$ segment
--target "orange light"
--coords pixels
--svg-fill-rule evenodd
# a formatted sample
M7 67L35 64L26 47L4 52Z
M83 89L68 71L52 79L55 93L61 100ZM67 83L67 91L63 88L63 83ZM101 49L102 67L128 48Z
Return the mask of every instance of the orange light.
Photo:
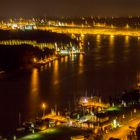
M46 108L46 104L44 102L42 105L43 110L44 109Z

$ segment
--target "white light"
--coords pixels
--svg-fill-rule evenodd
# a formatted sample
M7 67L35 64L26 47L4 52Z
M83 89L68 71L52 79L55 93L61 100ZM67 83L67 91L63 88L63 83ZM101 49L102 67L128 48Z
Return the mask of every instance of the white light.
M68 54L70 53L66 50L62 50L61 49L60 54Z
M116 126L117 121L116 123L116 120L113 120L113 122Z
M86 98L84 99L84 103L87 103L88 102Z
M17 24L13 24L12 27L12 29L14 29L18 27L18 25Z

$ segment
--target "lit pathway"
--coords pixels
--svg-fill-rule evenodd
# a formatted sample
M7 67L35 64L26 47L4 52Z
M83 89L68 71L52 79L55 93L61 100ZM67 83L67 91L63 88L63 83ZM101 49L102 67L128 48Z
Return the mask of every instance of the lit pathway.
M58 26L60 27L56 26L58 27L54 26L40 26L36 28L42 30L47 30L58 33L64 33L68 34L66 33L73 34L93 34L98 35L96 34L101 35L115 35L130 36L140 36L140 30L135 29L131 29L117 28L104 27L102 28L97 28L87 27L89 28L85 27L62 27Z
M117 129L112 132L111 132L104 137L104 140L108 140L110 137L119 138L125 140L127 140L126 137L129 132L130 129L129 126L135 127L135 129L140 122L140 117L138 117L132 120L128 121L128 123L124 125L118 129Z

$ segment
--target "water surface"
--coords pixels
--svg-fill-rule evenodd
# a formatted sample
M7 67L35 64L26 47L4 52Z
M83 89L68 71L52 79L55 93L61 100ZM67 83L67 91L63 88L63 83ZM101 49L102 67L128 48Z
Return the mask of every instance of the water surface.
M119 36L102 36L98 35L96 36L88 36L83 38L83 43L86 54L75 55L63 57L40 68L41 69L33 68L32 70L13 75L7 78L0 80L0 133L7 132L13 129L17 126L19 113L20 112L22 121L31 119L41 114L41 103L46 101L47 105L47 110L57 105L57 108L62 110L69 107L69 105L73 103L75 98L86 94L91 95L101 95L106 99L110 96L119 96L123 90L132 88L136 87L139 78L140 66L140 41L137 37Z

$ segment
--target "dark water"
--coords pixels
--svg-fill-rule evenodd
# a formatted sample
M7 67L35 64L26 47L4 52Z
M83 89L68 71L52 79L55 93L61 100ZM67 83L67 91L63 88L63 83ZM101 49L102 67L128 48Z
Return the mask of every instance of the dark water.
M67 56L48 64L45 66L38 69L35 68L28 72L24 72L2 80L0 80L0 134L6 131L12 130L18 123L18 117L19 111L21 114L21 119L24 120L32 118L39 115L41 112L41 103L46 101L47 105L47 110L49 110L57 104L57 109L67 108L69 104L73 102L75 97L85 95L86 90L88 95L101 95L106 99L110 96L119 96L123 90L132 88L136 86L139 78L140 66L140 39L132 37L126 37L101 36L97 36L90 36L86 37L83 41L85 49L87 53L84 55L79 55Z

